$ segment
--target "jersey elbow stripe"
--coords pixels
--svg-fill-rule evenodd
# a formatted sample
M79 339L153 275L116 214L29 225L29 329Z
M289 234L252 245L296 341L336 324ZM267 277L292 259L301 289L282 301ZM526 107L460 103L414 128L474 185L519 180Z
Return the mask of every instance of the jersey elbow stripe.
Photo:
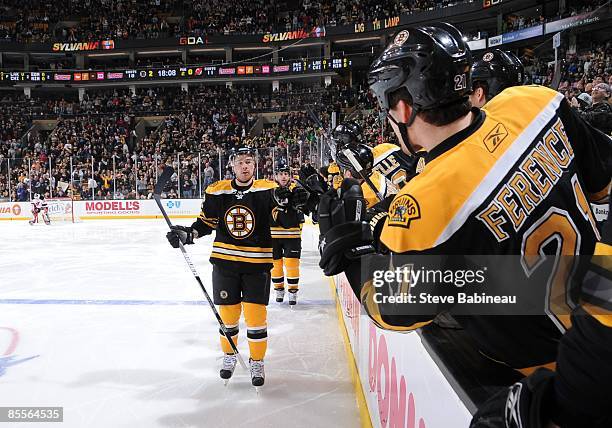
M610 311L595 305L588 303L582 304L582 308L600 323L607 327L612 328L612 311Z
M598 192L594 193L587 193L587 197L591 203L600 203L607 202L610 194L611 184L610 186L610 182L605 188Z
M604 255L608 256L612 256L612 245L600 242L598 243L597 243L595 248L594 255L602 256Z
M378 327L386 330L407 332L415 330L424 326L432 322L433 319L422 322L416 322L405 325L393 325L384 321L378 305L374 300L373 291L373 286L371 282L367 282L363 287L361 291L361 300L365 310L371 319Z

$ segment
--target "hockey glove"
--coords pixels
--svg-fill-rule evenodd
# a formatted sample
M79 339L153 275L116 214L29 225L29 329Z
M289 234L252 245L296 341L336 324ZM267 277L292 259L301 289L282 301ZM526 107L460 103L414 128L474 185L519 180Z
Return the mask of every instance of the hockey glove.
M541 368L510 387L496 394L483 404L474 416L469 428L546 428L550 422L549 414L552 396L552 388L554 376L554 372Z
M298 185L292 190L290 199L292 208L297 210L301 210L306 204L309 198L309 192L304 188Z
M286 187L276 187L273 194L276 204L281 207L286 207L289 205L291 197L292 192Z
M299 177L300 181L307 190L312 193L322 194L329 190L327 184L324 179L313 166L309 165L305 165L300 168Z
M346 179L338 191L332 190L321 196L319 207L320 242L319 247L321 258L319 265L327 276L335 275L345 270L350 263L362 255L374 252L372 233L369 224L365 220L365 201L359 184L356 180Z
M178 226L172 226L171 228L172 230L165 235L173 248L179 248L179 241L184 245L189 245L194 243L194 231L192 227Z

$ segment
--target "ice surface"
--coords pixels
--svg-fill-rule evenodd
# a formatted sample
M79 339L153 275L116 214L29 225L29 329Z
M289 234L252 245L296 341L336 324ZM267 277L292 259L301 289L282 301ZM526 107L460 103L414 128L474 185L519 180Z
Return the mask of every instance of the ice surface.
M64 423L51 425L60 427L352 427L359 426L359 418L329 283L317 268L316 229L305 226L301 289L297 307L292 310L271 300L268 315L269 344L266 359L266 384L256 396L248 374L238 367L230 384L226 388L219 378L220 352L216 322L179 251L171 248L164 237L166 230L163 220L120 220L28 226L27 222L0 222L0 406L64 406ZM187 248L202 278L208 285L211 269L208 260L212 238L207 236ZM246 327L241 324L240 350L247 359ZM19 423L19 427L40 427L46 424Z

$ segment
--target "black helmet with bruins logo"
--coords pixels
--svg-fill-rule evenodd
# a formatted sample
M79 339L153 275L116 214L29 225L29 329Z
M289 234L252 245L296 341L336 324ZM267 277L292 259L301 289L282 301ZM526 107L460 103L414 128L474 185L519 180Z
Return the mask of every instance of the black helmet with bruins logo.
M479 56L472 66L472 81L475 88L480 81L486 83L485 90L487 100L492 98L508 87L517 86L522 84L524 79L524 68L519 58L511 52L498 49L492 49Z
M392 107L389 103L389 95L402 87L406 88L412 99L412 105L416 112L432 109L464 100L471 91L470 68L472 63L470 50L460 31L449 23L434 23L426 25L411 27L398 32L391 43L371 66L368 75L368 83L382 110L387 111Z

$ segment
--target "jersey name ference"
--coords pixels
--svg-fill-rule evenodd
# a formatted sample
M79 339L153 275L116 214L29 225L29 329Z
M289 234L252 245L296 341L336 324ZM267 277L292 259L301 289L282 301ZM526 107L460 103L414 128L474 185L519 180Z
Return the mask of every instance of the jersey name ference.
M545 132L542 138L533 148L520 164L519 168L499 190L488 205L477 215L478 219L483 222L497 240L501 242L509 237L508 232L502 226L509 221L515 231L519 230L527 219L529 214L545 199L574 158L574 152L570 145L561 120L557 119L555 123Z

